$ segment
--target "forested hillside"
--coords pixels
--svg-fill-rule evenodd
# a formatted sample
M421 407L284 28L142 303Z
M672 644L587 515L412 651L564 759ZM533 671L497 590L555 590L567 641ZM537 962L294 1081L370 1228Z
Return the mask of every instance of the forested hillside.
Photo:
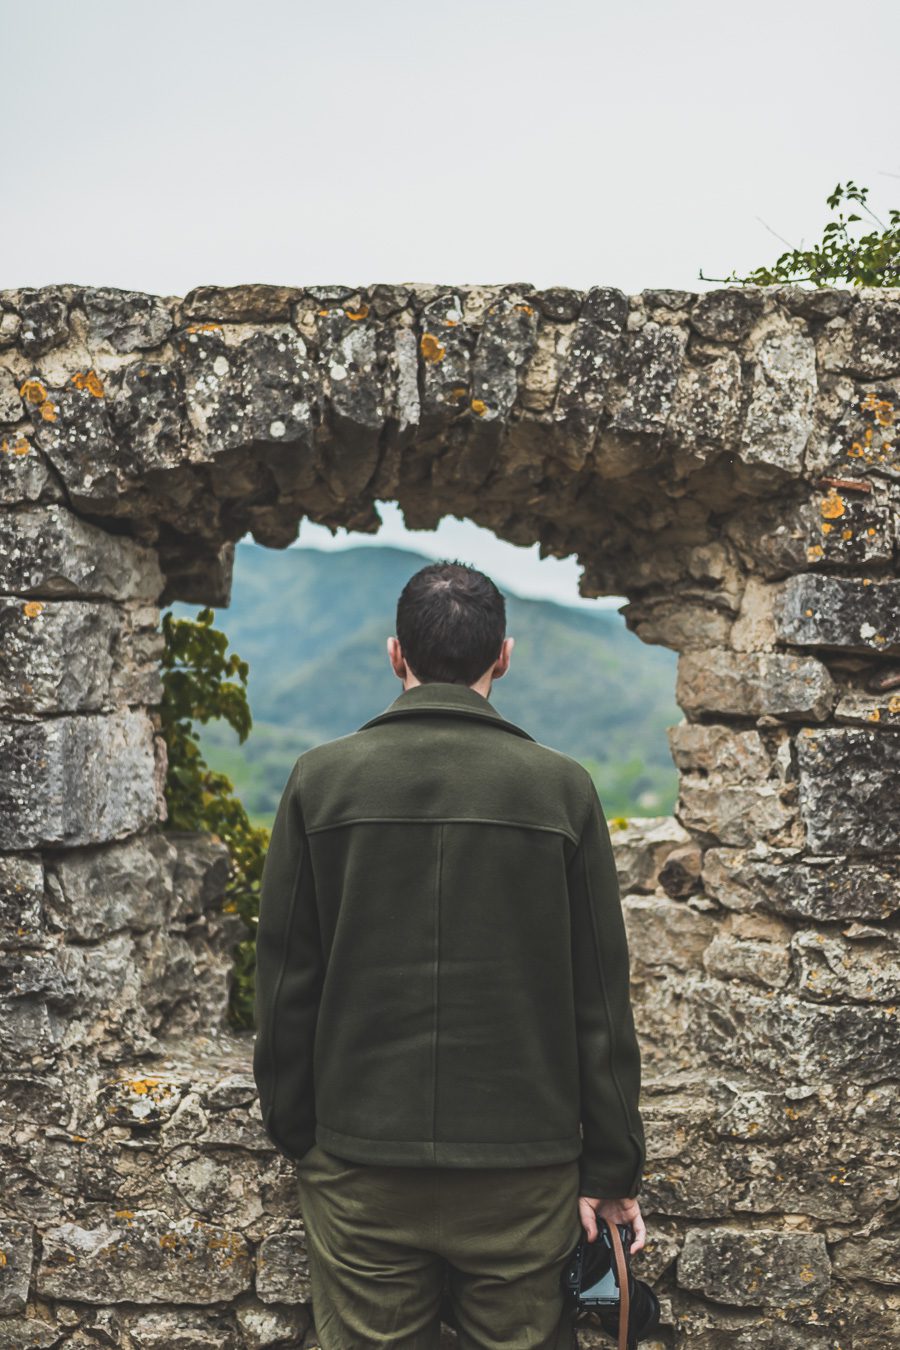
M249 692L255 727L242 747L228 727L211 725L203 730L203 745L212 766L229 774L252 815L269 824L294 758L307 747L350 732L391 703L403 689L387 658L386 638L393 634L397 597L410 576L430 560L422 554L390 547L359 546L336 552L297 547L278 552L243 543L237 547L231 608L216 612L215 624L228 634L231 645L250 666ZM590 610L516 596L506 586L507 634L517 639L508 673L494 683L491 700L497 710L542 742L584 761L595 776L607 815L667 813L675 802L676 780L664 728L682 717L674 698L676 654L665 649L640 643L614 608ZM196 607L173 606L179 617L195 617Z

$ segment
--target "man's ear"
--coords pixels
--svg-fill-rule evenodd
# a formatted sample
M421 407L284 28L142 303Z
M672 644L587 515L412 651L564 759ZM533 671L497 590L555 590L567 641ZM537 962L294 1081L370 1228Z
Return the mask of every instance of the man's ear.
M516 640L512 637L506 637L502 643L500 656L492 671L492 678L495 679L502 677L507 671L509 667L511 654Z
M407 670L405 662L399 642L396 636L389 636L386 643L387 650L393 671L401 680L405 680L407 674Z

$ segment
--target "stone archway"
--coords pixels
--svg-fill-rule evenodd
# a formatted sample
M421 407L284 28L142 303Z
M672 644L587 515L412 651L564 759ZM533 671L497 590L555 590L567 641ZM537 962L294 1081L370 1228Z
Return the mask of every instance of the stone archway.
M535 290L530 287L200 288L183 299L70 286L0 293L0 757L0 886L5 980L0 1106L5 1174L0 1343L49 1347L71 1331L80 1344L244 1346L315 1342L307 1320L303 1241L287 1162L272 1150L258 1123L248 1041L225 1028L225 965L234 933L218 905L224 857L209 841L162 835L164 759L157 722L160 602L227 603L233 542L248 530L271 547L290 543L302 518L375 532L375 500L398 500L410 526L427 529L452 512L548 555L579 557L584 595L626 594L625 621L641 638L679 651L677 697L686 717L669 732L681 784L676 820L636 823L616 839L644 1052L649 1158L643 1200L655 1238L643 1266L665 1296L665 1345L886 1348L897 1340L895 1112L900 644L897 566L900 472L892 427L900 389L900 293L739 289L704 293Z

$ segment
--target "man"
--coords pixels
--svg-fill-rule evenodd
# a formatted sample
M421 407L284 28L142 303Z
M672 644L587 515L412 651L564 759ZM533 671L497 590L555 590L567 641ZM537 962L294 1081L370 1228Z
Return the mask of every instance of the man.
M514 639L505 637L505 600L489 577L463 563L442 561L421 568L403 588L387 649L403 690L391 705L356 731L304 752L295 763L277 814L263 876L257 943L255 1074L266 1131L281 1153L297 1162L298 1193L306 1229L314 1319L322 1350L436 1350L444 1308L457 1327L460 1350L562 1350L575 1340L560 1282L563 1265L583 1232L596 1240L596 1214L634 1225L633 1252L644 1246L645 1229L637 1200L645 1158L640 1103L640 1058L629 999L629 957L609 833L593 781L579 762L542 744L498 713L489 701L493 681L508 673Z

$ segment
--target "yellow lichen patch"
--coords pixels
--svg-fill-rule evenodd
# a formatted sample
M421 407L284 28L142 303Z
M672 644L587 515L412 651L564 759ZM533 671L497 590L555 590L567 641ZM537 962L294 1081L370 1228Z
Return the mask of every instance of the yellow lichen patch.
M880 721L880 710L875 709L869 713L868 720L874 722Z
M845 540L851 539L854 533L852 529L847 526L841 533L841 538Z
M483 416L487 409L486 403L482 399L476 398L471 400L471 408L474 413L479 416Z
M213 322L204 322L206 323L189 325L186 332L195 333L209 331L220 330L223 326Z
M96 397L104 397L104 389L101 381L99 377L93 369L85 373L80 371L70 378L79 390L86 390Z
M322 308L317 311L318 316L322 317L326 317L330 314L330 310L327 308Z
M38 617L44 609L44 605L41 601L32 600L23 604L23 613L29 619Z
M826 534L830 533L833 527L830 522L824 522L821 527L823 533Z
M533 314L534 311L532 306L524 302L516 305L514 308L518 311L523 312L529 315Z
M47 391L44 385L38 379L29 379L24 382L19 390L20 396L33 404L40 404L47 396Z
M159 1084L160 1078L147 1077L149 1078L132 1080L127 1084L133 1092L138 1095L145 1095L149 1092L150 1088Z
M53 422L57 421L57 410L55 405L52 400L48 398L40 405L40 414L43 420Z
M870 391L859 405L862 411L870 411L874 413L876 422L882 426L888 426L893 424L894 416L893 404L887 400L881 400L876 397L874 392Z
M20 435L12 444L5 436L0 443L0 453L6 454L11 453L20 457L28 454L30 449L29 443L25 437Z
M424 333L421 338L420 343L420 350L424 359L431 364L435 364L441 361L444 357L446 353L445 347L441 345L436 336L430 333Z
M827 495L821 500L821 514L828 519L833 519L839 517L845 513L846 507L844 501L834 488L830 488Z
M887 704L887 711L891 714L900 714L900 695L892 695Z
M822 545L817 544L807 547L807 556L809 560L813 560L824 555L824 551Z
M134 1216L134 1212L129 1209L114 1210L114 1216L118 1218L125 1218L130 1221Z
M87 1136L83 1136L78 1134L71 1134L70 1139L75 1142L87 1142Z
M176 1248L178 1244L178 1235L172 1232L160 1235L159 1244L163 1249L172 1250Z
M0 1266L4 1266L8 1264L6 1252L1 1250L0 1251Z
M369 314L369 306L363 302L359 310L355 311L345 308L344 312L349 319L356 321L363 319Z

